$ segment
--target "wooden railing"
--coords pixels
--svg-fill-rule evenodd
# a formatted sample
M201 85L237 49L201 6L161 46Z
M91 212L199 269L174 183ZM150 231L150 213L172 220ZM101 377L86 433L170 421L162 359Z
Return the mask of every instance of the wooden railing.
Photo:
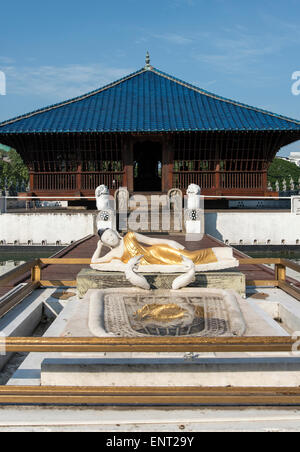
M300 387L187 387L183 386L179 376L177 386L169 387L136 387L132 386L116 387L99 387L11 386L0 386L0 404L28 404L75 405L79 404L92 405L158 405L173 406L181 404L188 405L223 406L239 406L243 405L252 406L300 406ZM271 353L286 352L291 352L298 338L285 337L207 338L150 337L142 338L72 338L68 337L50 338L28 338L14 337L0 338L0 347L8 353L25 352L50 353L67 352L78 353L88 353L107 352L111 353L130 352L156 353L165 352L170 353L187 352L207 353L220 352L224 353L263 352Z
M87 173L81 173L81 189L89 191L94 190L101 185L105 185L111 189L119 189L122 185L124 172L89 172Z
M46 191L53 192L83 191L94 191L98 186L103 184L107 186L111 189L117 189L122 185L124 172L120 171L121 172L69 172L47 173L31 173L32 189L33 191L48 192Z
M41 285L38 279L38 275L35 275L32 279L31 283L20 285L13 289L8 291L6 295L0 298L0 318L5 315L8 311L14 307ZM21 277L25 277L27 273L32 273L34 268L39 268L39 259L31 262L24 264L1 276L0 277L0 287L8 287L14 283L17 279Z
M245 406L249 407L266 406L276 407L291 406L300 407L300 387L282 387L273 388L263 387L185 387L181 386L175 387L76 387L2 386L0 389L0 403L24 405L30 404L72 405L105 405L114 406L118 405L133 406L176 406L181 405L186 406L201 406L224 407L233 406L238 407ZM159 421L163 423L161 416ZM42 419L40 425L44 425Z
M289 293L295 298L300 301L300 289L292 285L287 281L286 274L286 267L300 273L300 265L281 258L269 258L271 259L264 258L260 259L246 258L244 259L239 259L240 265L275 265L275 276L274 280L247 280L247 285L257 287L278 287ZM53 264L58 265L91 265L91 259L39 259L39 267L43 264L49 265ZM57 285L57 281L46 281L41 279L37 281L44 287L51 287ZM72 287L76 286L76 281L60 281L61 284Z
M248 171L234 171L230 172L220 171L207 171L173 171L173 184L175 188L185 189L191 184L197 184L203 189L230 190L234 190L238 189L243 190L263 190L267 188L264 185L264 172Z
M248 171L242 172L243 171L238 172L234 172L224 172L220 173L220 184L221 188L228 189L259 189L261 190L265 188L263 185L263 172L246 172Z
M283 352L291 352L296 339L289 336L281 337L175 337L145 337L141 338L111 337L104 337L100 338L96 337L56 337L52 338L48 337L14 337L0 338L0 343L8 353L28 352L41 353L56 352L69 353L119 353L123 352L150 353L180 353L184 352L211 353L266 352L274 353Z
M175 188L178 188L183 190L187 188L190 184L195 184L199 185L203 189L211 189L216 186L215 179L217 174L213 171L196 171L182 172L178 171L173 173L173 184Z
M9 285L9 283L21 276L26 274L26 272L31 271L31 279L32 283L40 285L44 287L52 287L58 285L72 287L76 286L76 280L68 281L47 281L42 279L42 265L91 265L91 258L81 259L53 258L42 258L25 264L15 269L0 277L0 287L4 287ZM300 301L300 289L289 282L288 283L286 269L289 268L299 273L300 273L300 265L285 259L277 258L242 258L244 259L239 259L240 265L275 265L274 279L266 280L247 280L247 286L260 287L278 287L289 293L295 298Z
M57 192L62 191L75 191L77 187L77 173L39 173L37 174L33 174L33 191L53 191Z

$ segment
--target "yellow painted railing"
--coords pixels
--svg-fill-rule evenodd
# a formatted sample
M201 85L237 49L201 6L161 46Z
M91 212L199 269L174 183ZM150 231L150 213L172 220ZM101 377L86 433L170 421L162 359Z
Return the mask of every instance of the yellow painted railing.
M182 387L179 379L178 386L172 387L134 387L130 386L120 387L94 387L0 386L0 404L9 404L96 405L129 405L136 406L159 405L172 406L180 404L187 405L224 406L228 405L239 406L300 406L300 387L242 387ZM172 337L126 338L71 338L67 337L53 338L18 338L0 338L0 344L5 347L7 352L70 352L74 353L101 352L228 352L274 352L292 351L296 338L287 337L212 338L176 338Z
M244 258L239 260L240 265L275 265L275 275L274 280L247 280L247 286L260 287L278 287L289 293L295 298L300 301L300 289L290 284L287 280L286 269L289 268L299 273L300 275L300 265L292 262L285 259L277 258ZM40 259L36 267L43 265L91 265L91 259ZM49 281L38 280L44 287L56 285L57 281L53 282ZM71 286L76 286L76 281L61 281L62 285ZM40 273L36 270L38 275Z
M111 337L58 337L54 338L46 337L14 337L0 338L1 349L5 349L6 352L35 352L39 353L43 352L48 353L66 352L75 353L120 353L124 352L149 353L180 353L185 352L208 353L223 352L221 353L246 352L266 352L270 353L287 352L291 352L297 339L287 336L281 337L175 337L145 337L141 338Z
M6 287L18 278L25 277L27 272L31 272L31 281L35 286L50 287L76 287L76 280L64 281L63 280L51 281L43 280L42 275L43 267L50 265L91 265L91 259L81 259L53 258L43 258L25 264L15 269L0 277L0 287ZM300 265L285 259L277 258L244 258L239 260L240 265L274 265L275 267L274 279L256 280L247 280L247 286L260 287L277 287L288 293L295 298L300 301L300 288L294 285L289 281L287 279L287 268L288 268L300 274Z

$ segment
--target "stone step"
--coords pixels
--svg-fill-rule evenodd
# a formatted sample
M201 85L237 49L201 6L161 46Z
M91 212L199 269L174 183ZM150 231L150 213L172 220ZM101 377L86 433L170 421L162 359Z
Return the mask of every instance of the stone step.
M43 361L41 371L41 384L47 386L66 386L72 384L72 386L99 386L100 381L102 386L115 387L122 386L138 387L142 386L171 387L197 387L201 386L208 387L298 387L300 379L300 359L286 355L281 357L251 357L246 354L236 357L208 357L189 359L189 355L181 358L169 358L163 357L158 354L156 358L145 358L123 359L117 358L95 359L47 359Z

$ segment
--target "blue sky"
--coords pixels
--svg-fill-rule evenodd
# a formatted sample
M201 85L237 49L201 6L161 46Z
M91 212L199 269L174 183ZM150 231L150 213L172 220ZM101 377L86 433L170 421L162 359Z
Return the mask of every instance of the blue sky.
M291 117L300 119L300 96L293 96L291 90L293 72L300 71L300 26L300 0L241 0L131 0L99 1L53 0L49 2L30 0L15 1L1 3L0 50L0 70L6 74L7 84L7 96L0 96L0 121L90 91L119 78L144 66L146 50L150 52L152 65L179 78L220 95ZM292 150L300 150L300 142L281 151L281 155L287 155Z

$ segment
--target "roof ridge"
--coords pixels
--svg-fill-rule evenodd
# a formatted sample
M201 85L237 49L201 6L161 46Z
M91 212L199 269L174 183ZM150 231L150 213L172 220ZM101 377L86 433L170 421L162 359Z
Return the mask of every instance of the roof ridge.
M45 107L16 117L5 121L0 123L0 127L12 124L21 120L30 118L39 114L53 110L74 103L81 101L100 93L101 92L111 88L115 86L136 76L148 71L149 69L143 68L122 78L108 84L102 87L80 96Z
M205 90L189 83L181 80L164 72L152 67L151 70L158 75L162 76L167 79L175 82L183 86L193 90L199 93L220 101L244 108L271 116L291 122L295 123L300 125L300 121L295 119L274 113L266 110L236 101L218 95Z

